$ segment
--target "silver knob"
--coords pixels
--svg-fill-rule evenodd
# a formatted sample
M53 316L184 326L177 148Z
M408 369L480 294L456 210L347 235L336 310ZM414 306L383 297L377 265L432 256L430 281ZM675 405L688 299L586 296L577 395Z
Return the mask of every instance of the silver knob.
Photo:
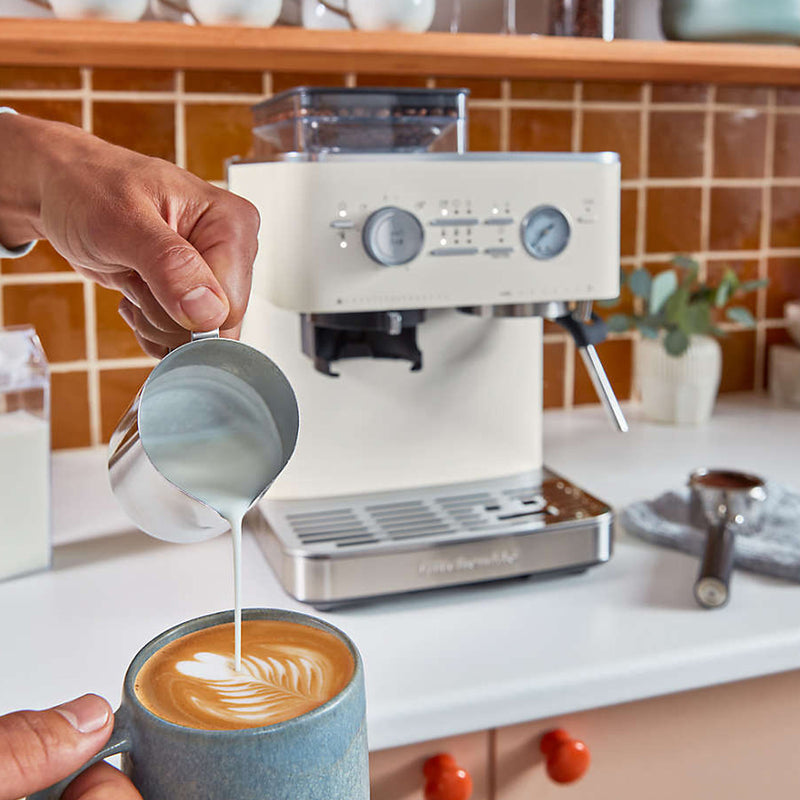
M388 206L377 210L368 217L363 228L362 241L367 254L376 262L383 266L396 266L405 264L411 261L421 252L424 241L424 231L421 223L415 215L398 207Z

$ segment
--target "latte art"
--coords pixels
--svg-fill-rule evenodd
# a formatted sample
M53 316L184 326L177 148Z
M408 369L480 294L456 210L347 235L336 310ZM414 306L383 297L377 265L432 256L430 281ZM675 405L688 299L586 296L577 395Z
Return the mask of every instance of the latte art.
M241 670L236 671L232 643L232 624L217 626L190 634L167 645L151 657L140 670L135 683L137 698L154 714L179 725L213 730L258 727L277 723L307 713L331 699L344 688L354 672L353 658L344 643L326 631L294 623L263 620L246 620L243 624L243 652Z

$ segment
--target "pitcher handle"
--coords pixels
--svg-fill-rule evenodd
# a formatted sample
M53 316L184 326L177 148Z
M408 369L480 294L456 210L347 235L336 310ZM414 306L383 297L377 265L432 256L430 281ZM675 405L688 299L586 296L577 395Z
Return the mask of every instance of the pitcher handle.
M207 332L191 332L191 341L194 341L206 339L219 338L219 329L215 329Z
M59 800L62 794L74 778L92 765L113 755L125 752L129 752L132 748L131 731L127 713L122 706L115 714L115 719L113 731L106 745L80 768L66 778L50 787L30 795L27 800Z

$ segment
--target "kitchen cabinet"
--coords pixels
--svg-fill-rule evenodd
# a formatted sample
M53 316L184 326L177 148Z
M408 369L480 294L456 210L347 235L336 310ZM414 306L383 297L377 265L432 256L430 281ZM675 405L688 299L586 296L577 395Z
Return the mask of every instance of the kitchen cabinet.
M473 800L606 800L673 800L677 798L724 797L728 800L754 800L759 797L786 798L795 796L800 786L800 670L654 698L457 737L371 753L372 800L421 800L423 786L422 765L427 757L447 751L474 776ZM571 785L558 785L548 777L539 747L542 734L559 727L588 744L592 762L585 776Z
M490 775L492 732L484 731L430 741L370 753L371 800L421 800L424 786L423 768L427 758L440 753L450 753L460 766L469 772L473 783L472 800L491 800Z

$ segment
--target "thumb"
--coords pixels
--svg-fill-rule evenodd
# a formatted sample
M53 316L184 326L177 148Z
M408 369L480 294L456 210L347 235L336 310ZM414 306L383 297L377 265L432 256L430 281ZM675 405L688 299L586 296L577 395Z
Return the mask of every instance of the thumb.
M14 800L45 788L63 779L79 768L106 743L113 729L113 714L107 702L97 695L87 694L70 702L45 711L19 711L0 717L0 800Z
M209 265L194 247L159 218L153 222L151 231L142 231L139 238L140 246L136 252L136 262L127 265L141 276L158 302L177 323L188 330L205 331L220 327L228 317L230 306L224 291Z

